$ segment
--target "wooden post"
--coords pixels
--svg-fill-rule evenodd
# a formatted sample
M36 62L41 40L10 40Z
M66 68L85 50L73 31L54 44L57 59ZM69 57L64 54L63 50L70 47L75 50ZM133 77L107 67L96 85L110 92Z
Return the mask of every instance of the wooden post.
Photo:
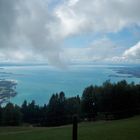
M74 116L73 119L73 139L71 140L77 140L77 136L78 128L78 121L77 116Z

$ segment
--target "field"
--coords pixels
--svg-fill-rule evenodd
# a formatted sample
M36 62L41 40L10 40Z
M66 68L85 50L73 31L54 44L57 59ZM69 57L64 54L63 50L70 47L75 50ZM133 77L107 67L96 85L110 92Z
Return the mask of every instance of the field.
M140 116L139 116L131 118L120 120L112 121L108 121L92 122L80 123L79 126L78 136L78 140L140 140ZM46 140L72 140L72 126L70 125L66 126L51 128L42 128L22 127L1 127L0 130L0 140Z

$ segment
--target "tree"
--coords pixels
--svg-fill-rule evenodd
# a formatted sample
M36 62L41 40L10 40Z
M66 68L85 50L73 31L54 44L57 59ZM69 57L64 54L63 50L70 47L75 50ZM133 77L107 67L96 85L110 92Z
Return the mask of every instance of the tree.
M24 122L28 122L28 108L27 101L25 100L22 105L21 107L21 111L23 115L23 120Z
M2 116L3 110L1 106L0 107L0 126L2 123Z
M47 121L48 125L61 125L66 123L67 122L66 113L66 107L65 109L66 105L66 100L64 92L60 92L59 94L56 93L55 95L54 93L50 99L49 103L47 107L48 107L47 112Z
M22 115L20 111L20 108L16 105L15 107L12 103L8 103L4 108L2 118L2 122L4 125L11 126L15 126L20 125L22 119Z
M97 99L95 93L95 88L92 86L90 86L86 88L83 93L82 98L82 109L84 114L90 119L95 118L95 117L97 114Z
M71 97L66 100L66 112L69 117L70 120L71 118L71 120L68 121L72 121L72 119L72 117L75 115L80 116L81 114L81 101L79 96L75 97Z
M104 113L108 119L107 115L108 116L111 116L112 120L113 118L116 119L128 117L133 115L131 114L134 114L136 106L137 106L136 103L138 101L135 101L138 96L136 86L135 87L134 83L129 84L124 80L122 81L117 82L119 83L110 83L110 81L106 81L103 85L101 89L100 98L100 102L99 107L100 105L100 109L99 111ZM136 96L137 94L137 97Z

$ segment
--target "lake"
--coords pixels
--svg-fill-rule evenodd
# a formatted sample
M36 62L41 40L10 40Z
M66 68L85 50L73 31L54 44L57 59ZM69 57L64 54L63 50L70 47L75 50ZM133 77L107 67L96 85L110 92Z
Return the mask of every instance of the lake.
M129 83L133 81L136 83L140 83L140 65L72 65L68 67L70 68L64 69L60 69L47 65L31 65L33 66L25 65L19 65L21 66L16 65L12 65L8 66L4 65L5 66L0 66L0 79L10 79L15 80L18 82L17 89L18 95L14 98L10 100L15 103L21 105L22 103L25 99L28 101L35 100L37 104L43 105L44 103L48 103L49 99L53 93L57 93L61 91L64 91L66 96L69 97L79 95L81 96L84 89L86 87L92 84L95 85L100 85L105 81L110 79L111 82L116 82L124 79L128 81Z

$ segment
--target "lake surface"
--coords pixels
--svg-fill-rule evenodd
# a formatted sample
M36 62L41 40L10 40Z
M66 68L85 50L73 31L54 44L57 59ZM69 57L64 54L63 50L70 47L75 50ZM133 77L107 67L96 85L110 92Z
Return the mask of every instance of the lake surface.
M69 66L66 70L58 69L51 66L46 65L26 66L8 66L4 65L6 66L0 66L0 79L10 79L15 80L18 82L17 89L18 95L14 98L10 100L15 103L21 105L22 103L25 99L28 101L35 100L37 104L41 105L45 103L48 103L49 99L53 93L57 93L61 91L64 91L67 97L69 97L79 95L81 96L84 89L86 87L92 84L95 85L100 85L105 81L110 79L111 82L116 82L124 79L130 82L134 81L136 83L140 83L140 65L107 65L73 65Z

